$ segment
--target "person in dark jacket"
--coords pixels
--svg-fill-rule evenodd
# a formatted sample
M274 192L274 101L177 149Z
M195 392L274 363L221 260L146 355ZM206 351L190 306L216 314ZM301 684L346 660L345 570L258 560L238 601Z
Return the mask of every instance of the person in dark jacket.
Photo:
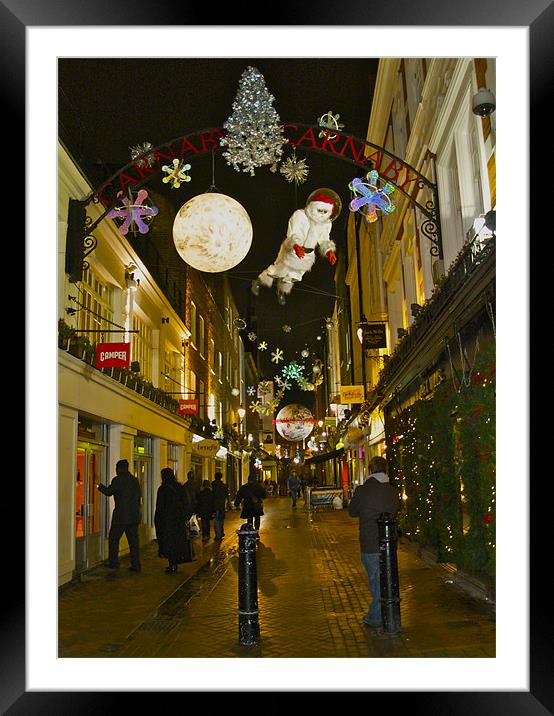
M209 480L203 480L202 487L198 495L196 512L201 520L202 541L208 541L210 538L210 524L214 514L214 497Z
M214 500L214 520L215 540L220 541L224 535L224 525L225 515L229 490L227 485L222 481L222 472L216 472L214 476L214 481L212 484L212 489Z
M113 496L115 504L109 534L109 548L108 567L115 569L119 568L119 545L121 537L125 533L129 545L131 564L130 569L134 571L140 571L141 567L140 562L138 527L141 516L141 490L139 480L129 472L129 462L124 459L116 462L116 475L112 480L109 486L98 484L97 486L100 492L107 496Z
M191 507L191 516L196 513L197 502L198 496L198 491L193 471L189 471L187 474L187 479L184 485L184 489L188 500Z
M389 482L386 459L376 455L370 462L369 467L370 473L366 481L355 489L353 496L348 508L350 516L359 518L359 535L361 554L361 559L367 574L369 587L372 597L372 601L363 620L366 625L376 628L381 627L382 623L380 595L379 536L377 520L381 514L385 512L396 516L400 503L397 490Z
M169 573L177 572L177 565L192 560L192 547L188 532L188 521L192 513L183 486L177 481L172 469L167 467L161 470L161 484L158 488L154 518L155 531L158 542L158 556L167 558L168 566L165 571Z
M257 530L260 526L261 517L264 513L263 508L263 500L266 496L266 492L262 484L258 481L255 473L250 473L247 483L241 486L237 492L234 503L235 507L238 507L242 501L243 505L240 518L246 518L247 522Z

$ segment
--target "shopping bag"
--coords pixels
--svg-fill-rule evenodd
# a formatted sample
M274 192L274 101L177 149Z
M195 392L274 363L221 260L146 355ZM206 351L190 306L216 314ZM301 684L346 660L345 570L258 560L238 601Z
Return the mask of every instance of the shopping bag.
M198 536L200 532L200 528L198 522L198 521L195 515L192 515L189 522L190 534L191 538L192 537Z

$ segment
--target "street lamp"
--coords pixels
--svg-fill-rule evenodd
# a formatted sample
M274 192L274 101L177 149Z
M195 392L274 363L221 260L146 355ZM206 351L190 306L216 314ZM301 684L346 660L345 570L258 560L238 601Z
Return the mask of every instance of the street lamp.
M240 406L237 410L237 412L239 416L239 434L242 434L244 431L243 421L246 413L246 409L244 407Z

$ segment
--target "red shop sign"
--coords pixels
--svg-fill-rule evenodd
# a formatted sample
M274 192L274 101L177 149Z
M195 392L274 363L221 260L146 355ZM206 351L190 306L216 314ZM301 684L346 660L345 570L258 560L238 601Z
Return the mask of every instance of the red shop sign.
M179 399L179 405L178 410L179 414L198 414L199 401L196 399L187 400L185 399Z
M96 368L119 367L129 367L130 363L130 343L99 343L96 347Z

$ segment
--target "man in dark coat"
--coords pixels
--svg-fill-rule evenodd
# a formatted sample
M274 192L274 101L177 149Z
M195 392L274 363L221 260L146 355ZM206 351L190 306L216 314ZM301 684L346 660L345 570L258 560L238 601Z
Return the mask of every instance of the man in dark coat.
M216 472L214 476L214 480L212 484L212 489L214 500L214 512L215 516L214 523L215 537L214 539L218 541L222 539L224 535L224 523L228 494L228 487L222 480L222 472Z
M165 572L172 573L177 572L177 565L181 563L191 561L193 557L192 545L188 532L188 522L192 513L184 487L176 479L172 469L167 467L161 470L161 484L158 488L154 518L154 523L158 545L158 556L168 558L168 566Z
M193 471L192 470L187 473L187 479L183 486L185 491L190 508L191 512L191 516L196 513L198 495L199 491L195 480Z
M262 484L258 481L255 473L250 473L247 483L241 486L237 492L234 503L235 507L238 507L242 501L243 505L240 517L247 519L248 524L253 525L257 531L260 526L260 517L264 514L263 507L263 500L266 496L266 492Z
M385 512L396 516L400 504L397 490L389 482L386 459L376 456L371 460L369 465L370 475L363 485L358 486L355 490L348 508L350 516L359 518L359 534L361 554L361 559L367 574L370 591L372 595L372 601L363 620L366 625L377 628L382 625L380 594L379 535L377 520L381 514Z
M134 571L141 571L140 561L138 527L141 515L141 489L138 479L129 472L129 462L123 459L118 461L116 465L116 474L108 487L98 483L98 489L107 496L113 496L115 503L109 535L109 550L108 567L115 569L119 568L119 545L121 537L125 532L129 546L131 563L130 569Z

